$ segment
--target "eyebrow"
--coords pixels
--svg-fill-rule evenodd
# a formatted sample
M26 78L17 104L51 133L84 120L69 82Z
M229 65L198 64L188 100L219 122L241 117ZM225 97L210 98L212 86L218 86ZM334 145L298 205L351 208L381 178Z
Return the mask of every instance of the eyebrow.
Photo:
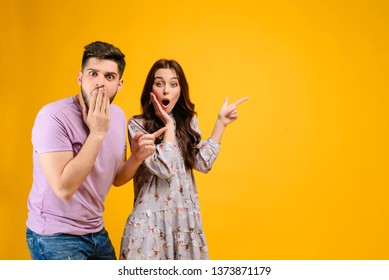
M115 72L106 72L105 75L111 75L118 76L119 74Z
M153 78L155 79L154 80L158 79L162 79L163 81L163 77L157 76ZM171 80L173 79L177 79L178 81L178 77L172 77Z
M104 75L120 75L118 73L114 72L105 72ZM96 72L100 72L100 73L102 72L98 70L93 68L89 68L87 69L86 70L86 71L90 71L91 70Z

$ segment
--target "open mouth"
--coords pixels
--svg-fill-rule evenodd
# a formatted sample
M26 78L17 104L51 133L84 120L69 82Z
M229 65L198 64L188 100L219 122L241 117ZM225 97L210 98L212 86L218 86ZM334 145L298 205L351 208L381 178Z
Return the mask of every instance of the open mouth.
M170 102L168 99L164 99L164 101L163 99L161 103L165 106L167 106Z

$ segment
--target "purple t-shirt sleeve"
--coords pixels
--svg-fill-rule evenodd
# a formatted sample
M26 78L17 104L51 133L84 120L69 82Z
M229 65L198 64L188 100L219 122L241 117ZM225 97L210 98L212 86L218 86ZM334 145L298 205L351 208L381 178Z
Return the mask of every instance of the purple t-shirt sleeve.
M38 154L49 152L62 151L72 151L72 145L68 135L63 125L60 120L53 115L42 114L37 117L33 128L32 135L32 140L35 151Z

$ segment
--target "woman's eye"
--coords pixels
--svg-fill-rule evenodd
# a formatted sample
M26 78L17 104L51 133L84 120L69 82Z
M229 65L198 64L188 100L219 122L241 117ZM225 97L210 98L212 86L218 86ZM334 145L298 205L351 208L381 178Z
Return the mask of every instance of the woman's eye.
M178 86L178 83L173 83L172 82L171 87L173 87L173 88Z
M162 82L158 82L157 81L156 86L161 87L163 86L163 83Z

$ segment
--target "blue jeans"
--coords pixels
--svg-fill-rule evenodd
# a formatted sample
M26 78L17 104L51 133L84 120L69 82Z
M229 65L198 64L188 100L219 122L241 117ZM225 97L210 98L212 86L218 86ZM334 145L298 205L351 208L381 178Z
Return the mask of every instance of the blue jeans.
M116 256L114 248L108 235L108 232L103 228L100 232L83 235L60 234L48 235L41 235L34 232L29 229L26 232L26 237L29 250L33 260L115 260Z

